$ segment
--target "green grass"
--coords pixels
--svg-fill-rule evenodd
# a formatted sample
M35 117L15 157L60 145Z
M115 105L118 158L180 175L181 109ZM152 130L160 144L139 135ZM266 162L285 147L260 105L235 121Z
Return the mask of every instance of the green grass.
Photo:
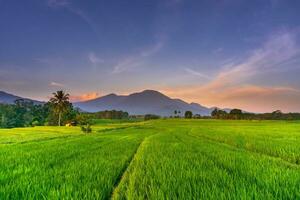
M42 127L0 130L0 199L300 199L300 121L233 121L211 120L192 120L175 119L142 122L101 120L93 128L93 134L84 135L78 127Z

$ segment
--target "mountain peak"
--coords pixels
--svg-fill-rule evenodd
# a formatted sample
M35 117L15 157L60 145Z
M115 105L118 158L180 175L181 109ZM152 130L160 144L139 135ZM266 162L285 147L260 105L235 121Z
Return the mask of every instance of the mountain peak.
M160 92L159 91L147 89L148 90L141 91L143 92L133 93L136 94L143 94L155 96L162 96L167 97L167 96Z
M180 110L183 112L189 110L196 114L209 115L211 111L207 108L193 104L191 105L179 99L173 99L155 90L148 89L143 91L126 95L119 96L115 94L111 94L92 100L84 102L79 102L74 104L83 110L93 112L104 110L121 110L126 111L130 114L155 114L163 116L170 116L174 114L174 110Z
M156 93L157 95L157 93L161 94L161 93L155 90L147 89L148 90L144 90L141 92L139 93Z
M157 91L153 90L144 90L144 91L131 94L127 97L131 97L138 98L142 101L149 101L156 99L170 99L170 98L163 94Z
M114 93L109 93L111 94L106 95L106 97L114 97L119 96ZM100 96L100 98L101 98L101 97Z

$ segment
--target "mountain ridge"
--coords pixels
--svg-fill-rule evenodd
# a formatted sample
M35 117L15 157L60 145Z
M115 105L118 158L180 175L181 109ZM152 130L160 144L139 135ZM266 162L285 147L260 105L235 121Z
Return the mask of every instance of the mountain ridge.
M90 112L96 112L106 110L118 110L127 111L131 115L137 115L154 114L164 116L173 116L175 110L182 111L180 115L184 115L184 112L189 110L193 112L193 114L198 114L208 116L212 111L215 107L210 108L200 105L202 104L191 102L193 103L188 103L180 99L176 98L171 98L160 92L155 90L150 90L148 89L143 91L134 93L127 95L118 95L114 93L111 93L107 95L93 99L85 101L77 102L73 102L74 107L76 107L83 111ZM0 91L0 103L9 104L13 104L15 100L20 99L24 99L38 104L45 103L33 99L21 97L4 91Z
M141 92L137 92L127 95L117 95L113 93L100 97L94 99L81 102L75 102L74 105L79 108L86 111L91 112L95 112L103 110L111 110L111 109L127 111L130 114L138 115L149 114L157 114L163 116L169 116L173 115L175 110L180 110L183 115L185 111L189 110L196 114L206 115L210 115L212 108L208 108L197 103L188 103L180 99L173 99L169 97L164 94L154 90L147 89Z
M42 104L43 102L36 100L28 98L18 96L7 92L1 91L0 92L0 103L7 104L12 104L16 101L15 100L19 99L23 99L27 101L30 101L36 104Z

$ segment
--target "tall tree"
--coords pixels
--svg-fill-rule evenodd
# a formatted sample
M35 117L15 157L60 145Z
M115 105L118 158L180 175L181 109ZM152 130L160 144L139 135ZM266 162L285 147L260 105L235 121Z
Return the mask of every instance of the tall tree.
M186 111L185 114L185 118L188 118L189 119L193 117L193 115L192 111Z
M68 108L70 104L69 99L69 94L65 93L65 92L61 90L54 93L53 92L53 96L50 100L50 101L54 108L54 112L58 114L58 125L61 126L61 119L62 115Z
M232 109L229 114L234 115L242 115L243 114L242 110L238 109Z
M242 119L243 112L241 111L243 110L237 109L232 109L230 112L228 117L231 119Z
M177 110L175 110L174 113L175 117L177 114Z
M219 108L215 108L211 113L211 116L216 119L223 119L227 118L228 113L226 111L218 109Z

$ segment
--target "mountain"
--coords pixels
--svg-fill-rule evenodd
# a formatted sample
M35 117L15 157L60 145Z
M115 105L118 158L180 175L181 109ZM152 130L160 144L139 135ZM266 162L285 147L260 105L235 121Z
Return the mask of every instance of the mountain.
M12 94L7 93L3 91L0 91L0 103L9 104L13 104L15 100L19 99L23 99L27 101L31 101L35 103L35 104L39 104L43 103L43 102L35 100L34 100L27 98L20 97Z
M135 115L151 114L155 114L163 116L168 116L173 115L175 110L180 110L183 115L185 111L189 110L196 114L206 115L210 115L212 109L199 105L201 104L193 103L190 104L179 99L173 99L157 91L151 90L146 90L141 92L128 95L128 96L112 94L91 100L86 101L74 103L75 106L83 110L90 112L94 112L106 110L121 110L126 111L130 114Z

